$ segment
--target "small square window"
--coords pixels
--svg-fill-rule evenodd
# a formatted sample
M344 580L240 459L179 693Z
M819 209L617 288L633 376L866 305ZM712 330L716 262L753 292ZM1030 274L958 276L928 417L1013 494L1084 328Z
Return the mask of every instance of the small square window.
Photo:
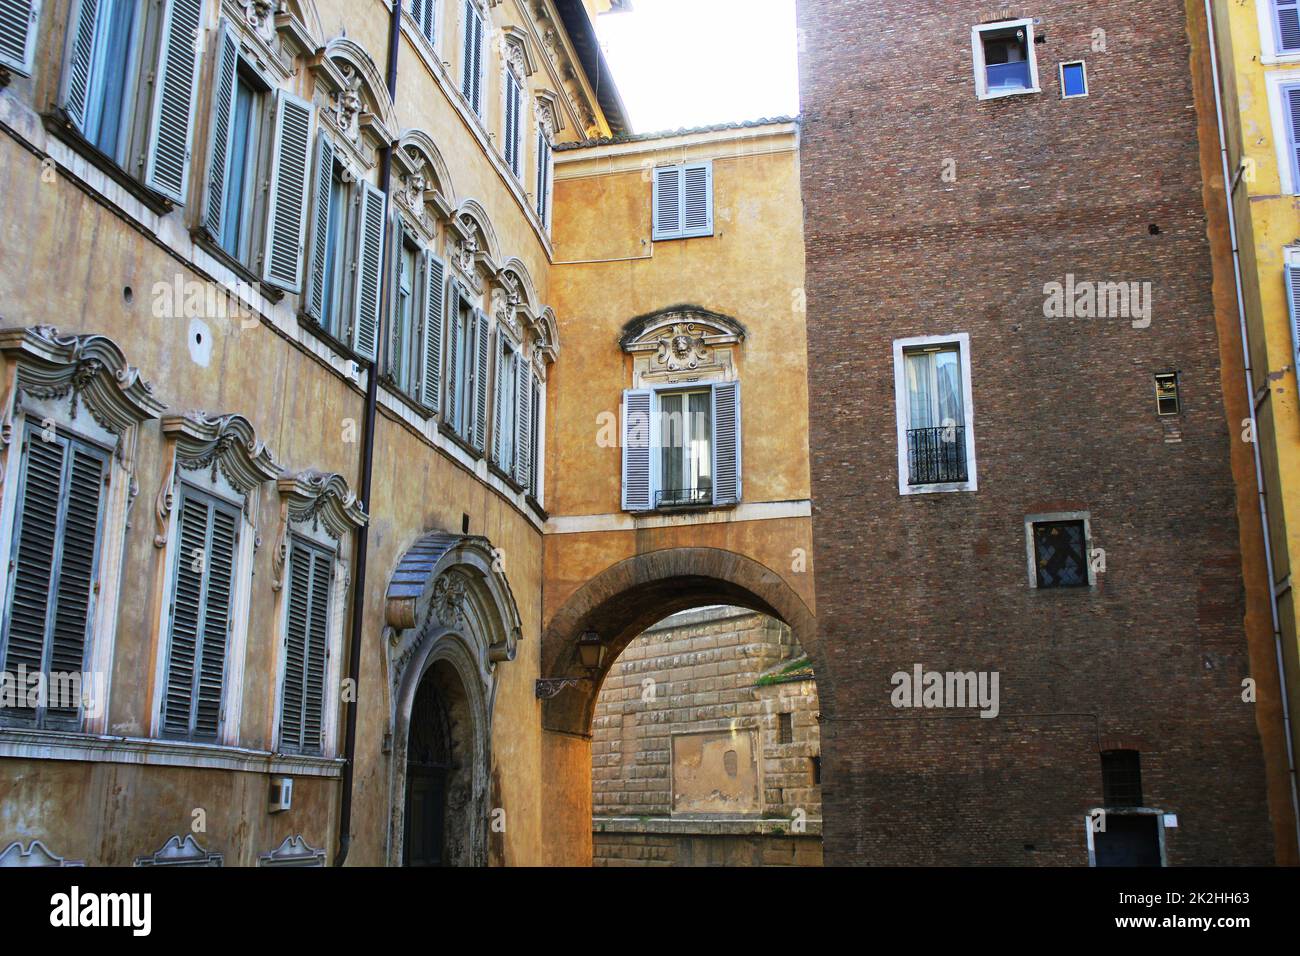
M793 742L793 735L792 714L788 713L782 713L778 715L779 719L779 743L784 744L788 744Z
M1082 587L1089 587L1088 536L1085 521L1080 519L1033 521L1031 541L1035 586L1040 589Z
M1157 411L1159 416L1171 416L1178 415L1180 411L1179 389L1178 374L1173 372L1160 373L1155 376L1156 386Z
M1077 62L1061 63L1060 71L1061 95L1063 99L1084 97L1088 96L1088 87L1086 65L1082 60Z
M1108 807L1139 807L1144 806L1141 776L1140 753L1135 750L1112 750L1101 753L1102 767L1104 805Z

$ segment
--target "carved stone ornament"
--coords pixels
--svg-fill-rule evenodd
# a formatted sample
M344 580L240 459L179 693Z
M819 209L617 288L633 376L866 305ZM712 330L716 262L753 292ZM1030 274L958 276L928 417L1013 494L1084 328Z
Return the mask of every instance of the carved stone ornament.
M0 852L0 869L38 867L83 867L85 862L65 859L55 855L38 840L33 840L26 848L19 842L13 842Z
M278 4L269 0L239 0L239 5L244 9L245 19L250 28L269 43L274 40L276 28L274 17Z
M313 531L322 530L341 545L344 535L367 524L369 518L340 474L306 471L298 474L282 476L276 483L282 499L281 523L275 550L272 556L273 570L273 589L280 590L283 586L289 546L289 534L292 525L311 525Z
M198 843L192 834L186 834L183 838L179 835L172 836L159 850L148 856L136 857L135 867L177 866L184 867L221 867L223 863L223 854L205 851Z
M455 575L443 575L434 583L433 604L437 618L445 627L452 628L460 626L464 620L465 582Z
M39 401L68 400L68 418L74 421L83 407L101 427L120 438L142 422L160 417L167 405L155 395L153 386L141 378L139 370L128 365L121 350L111 339L100 335L61 335L54 326L43 325L30 328L0 329L0 347L10 366L0 417L0 452L8 448L13 439L13 419L25 397ZM120 440L114 452L118 462L126 465L129 451Z
M692 323L679 323L664 331L658 340L658 348L655 360L669 371L693 370L709 358L709 351L704 342L704 330Z
M219 472L245 500L244 513L249 515L249 493L260 484L278 477L281 470L270 451L256 436L254 428L245 417L235 414L213 417L202 411L193 411L180 416L169 416L162 421L163 434L172 439L170 450L173 459L157 498L155 547L166 546L171 512L175 504L177 482L181 471L208 470L214 482Z
M492 290L492 305L494 314L498 322L508 330L517 343L523 340L523 328L519 318L518 311L521 301L517 288L508 275L502 277L502 285Z
M365 111L364 103L360 92L362 85L362 77L351 65L345 63L340 68L345 81L345 87L336 94L335 108L336 122L340 131L355 142L360 141L360 120Z

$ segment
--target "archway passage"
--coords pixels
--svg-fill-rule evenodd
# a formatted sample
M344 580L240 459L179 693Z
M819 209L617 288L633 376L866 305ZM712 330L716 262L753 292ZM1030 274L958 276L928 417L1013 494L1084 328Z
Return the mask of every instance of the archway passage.
M677 612L702 607L720 605L740 607L765 614L786 624L820 675L819 654L814 616L803 599L782 575L749 557L716 548L674 548L643 553L615 564L580 587L550 619L543 633L542 672L547 679L584 676L577 643L584 633L595 632L605 646L604 660L593 681L585 681L543 700L543 726L547 731L589 737L597 695L612 663L634 639L652 625ZM823 680L818 689L824 707L834 691Z
M468 699L454 669L444 661L438 661L426 673L420 683L411 712L407 750L405 843L403 860L406 866L473 865L473 822L470 817L473 787L473 741L465 738L471 717Z

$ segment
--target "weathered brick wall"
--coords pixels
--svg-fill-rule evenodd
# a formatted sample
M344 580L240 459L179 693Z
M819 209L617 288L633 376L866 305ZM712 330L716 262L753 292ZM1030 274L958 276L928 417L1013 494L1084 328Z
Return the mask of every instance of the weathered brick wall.
M1126 738L1141 748L1147 804L1179 815L1179 827L1167 833L1168 862L1183 864L1269 863L1272 857L1260 749L1251 707L1239 695L1248 674L1236 519L1222 396L1184 4L1175 0L1047 0L1009 7L966 0L800 0L809 353L820 678L836 702L823 724L826 859L829 864L1087 863L1083 815L1102 801L1099 750L1105 738ZM897 338L969 332L979 491L902 497L898 490L892 341ZM1090 511L1093 546L1106 550L1107 568L1094 589L1041 591L1027 587L1024 518L1028 513ZM1036 16L1042 93L980 102L972 76L971 27L981 21ZM985 721L969 711L899 711L890 706L891 675L919 663L928 669L997 671L1001 716ZM1071 275L1092 281L1150 281L1154 292L1151 326L1135 329L1127 319L1045 319L1044 285ZM1169 443L1154 406L1153 375L1169 368L1182 375L1181 442ZM1082 100L1060 100L1056 65L1085 58L1092 94Z
M736 833L699 832L708 829L700 825L695 832L651 832L631 821L598 823L599 828L593 833L593 866L822 866L822 848L819 830L800 835L772 832L740 834Z
M617 660L601 690L593 724L593 808L596 817L662 817L675 813L792 817L799 809L804 819L821 817L820 790L815 778L820 745L816 715L816 685L807 670L780 671L803 656L784 623L740 609L705 609L672 616L635 639ZM744 799L726 800L716 795L707 768L686 780L686 764L700 755L685 753L681 741L699 738L733 740L746 734L740 757L753 752L753 781ZM676 736L678 780L673 794L673 755ZM744 765L737 788L745 792Z

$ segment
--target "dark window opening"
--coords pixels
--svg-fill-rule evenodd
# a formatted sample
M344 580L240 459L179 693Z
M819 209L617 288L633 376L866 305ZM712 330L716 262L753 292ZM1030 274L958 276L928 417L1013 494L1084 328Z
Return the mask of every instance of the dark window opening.
M986 89L990 93L1032 89L1032 79L1029 58L1029 44L1028 29L1023 25L1004 29L984 31L980 33L986 76Z
M782 744L788 744L793 742L792 713L782 713L778 715L779 731L779 742Z
M1174 372L1155 374L1158 415L1165 416L1177 415L1180 411L1179 387L1178 374Z
M1140 753L1135 750L1115 750L1102 753L1103 802L1106 807L1140 807L1144 805L1141 778Z
M1087 562L1088 558L1084 522L1080 520L1036 522L1033 526L1033 546L1038 588L1088 587L1089 583Z
M813 785L821 785L821 760L820 756L815 756L810 759L811 767L811 781Z

